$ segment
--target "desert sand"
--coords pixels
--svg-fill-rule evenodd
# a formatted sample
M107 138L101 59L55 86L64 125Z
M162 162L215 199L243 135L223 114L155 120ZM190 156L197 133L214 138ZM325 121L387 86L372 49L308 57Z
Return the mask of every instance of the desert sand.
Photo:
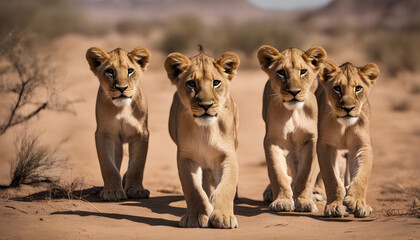
M96 153L94 140L95 124L94 110L96 94L99 83L89 69L84 56L86 49L94 45L109 50L122 44L121 40L108 36L105 41L100 39L69 35L57 40L52 46L61 74L58 82L63 89L62 96L72 100L84 99L72 105L75 114L51 112L45 112L27 125L31 131L44 132L43 139L48 143L62 142L60 152L68 157L69 167L62 174L62 179L84 178L83 200L63 198L49 198L44 187L22 186L18 189L1 189L0 210L0 239L223 239L420 239L420 218L406 215L416 197L420 199L420 94L410 94L409 78L419 78L419 75L406 74L395 77L380 77L370 94L370 102L372 110L371 134L374 151L374 164L368 187L367 200L375 211L368 218L358 219L352 216L339 219L322 217L325 202L318 202L319 213L276 213L268 210L268 205L262 201L262 194L269 181L266 168L263 148L264 124L261 116L263 87L268 77L258 69L239 69L238 74L232 85L232 90L240 111L239 158L240 163L239 178L239 198L235 203L235 213L240 227L232 230L206 229L183 229L178 227L178 221L185 211L186 207L176 169L176 147L169 137L167 126L169 110L175 87L171 85L162 66L164 55L154 52L149 70L142 77L142 86L149 102L149 117L150 143L143 184L152 192L150 199L115 202L102 202L98 196L98 188L103 185ZM9 184L10 159L13 155L13 141L17 131L9 131L0 141L0 149L4 160L0 161L0 184ZM137 46L142 39L126 38L122 46L128 50ZM393 102L409 101L409 108L405 111L393 111ZM128 157L125 153L122 169L122 174L126 170ZM331 56L328 58L340 63L342 56ZM366 64L363 59L354 64Z

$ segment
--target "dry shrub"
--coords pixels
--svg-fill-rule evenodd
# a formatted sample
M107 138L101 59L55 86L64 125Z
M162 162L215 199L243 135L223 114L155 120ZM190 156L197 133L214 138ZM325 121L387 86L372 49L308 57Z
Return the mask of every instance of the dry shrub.
M386 71L393 76L397 75L399 72L404 70L409 71L416 71L420 70L419 61L420 63L420 47L419 42L420 36L420 32L401 32L397 33L394 31L388 31L385 33L379 34L366 45L367 53L370 58L381 63Z
M213 53L217 55L229 50L235 50L240 51L249 56L253 55L261 45L266 44L272 45L280 49L284 49L290 47L299 47L302 41L299 32L290 28L280 20L276 19L272 19L239 23L227 21L226 22L213 25L204 23L199 17L193 16L184 16L175 18L163 23L163 28L164 32L163 39L158 48L165 53L168 53L176 51L181 52L195 50L198 44L202 44L205 50Z
M265 44L272 45L280 50L291 47L299 47L301 43L301 39L298 32L289 28L279 20L271 20L255 21L244 23L234 24L227 27L219 26L223 28L221 35L229 36L228 43L224 48L229 49L236 49L245 53L249 56L255 53L259 47ZM215 35L214 40L218 40L220 35Z
M387 216L415 216L420 217L420 203L419 199L415 198L413 201L413 202L408 210L391 209L385 210L386 217Z
M149 21L127 20L123 20L121 21L116 23L114 28L118 33L123 34L130 34L134 33L142 35L146 37L155 29L159 27L161 27L160 26L159 22L153 21Z
M175 52L176 51L183 52L189 49L193 44L194 48L199 43L198 40L201 39L201 35L203 31L206 27L199 17L187 15L168 20L166 23L164 28L165 32L162 42L160 44L160 49L165 53Z
M404 100L397 101L393 103L392 104L392 109L393 111L404 112L409 110L410 108L410 103L409 101L404 99Z
M93 25L84 17L78 8L77 10L76 1L66 0L32 0L28 1L0 1L0 37L3 38L5 36L12 30L24 31L38 34L44 40L49 40L67 33L74 32L81 33L87 35L93 35L102 34L107 30L102 27Z
M50 199L57 198L77 199L83 199L83 189L85 185L84 181L84 177L80 177L78 178L71 178L71 180L67 182L63 182L62 180L55 181L51 183L50 192Z
M68 111L70 106L74 101L68 101L63 99L59 94L60 90L55 83L57 78L56 69L50 65L49 57L40 55L37 50L37 46L34 45L35 39L29 35L10 33L0 44L0 92L3 96L3 104L9 104L6 110L1 111L0 118L0 135L4 134L10 128L28 121L45 110Z
M417 82L413 83L413 84L410 91L412 95L413 94L420 94L420 82Z
M10 170L11 182L9 187L17 187L21 184L27 184L44 181L51 182L57 181L59 179L57 170L64 167L65 161L66 159L59 155L58 151L58 147L52 147L40 142L39 136L35 135L31 135L25 132L17 137L15 147L16 153L16 157L14 161L12 161Z

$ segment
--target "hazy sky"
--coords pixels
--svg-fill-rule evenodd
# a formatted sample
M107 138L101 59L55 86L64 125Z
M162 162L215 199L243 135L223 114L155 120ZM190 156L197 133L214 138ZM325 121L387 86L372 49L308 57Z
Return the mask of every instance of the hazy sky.
M315 8L324 6L332 0L247 0L250 2L259 7L267 9L284 10L302 9Z

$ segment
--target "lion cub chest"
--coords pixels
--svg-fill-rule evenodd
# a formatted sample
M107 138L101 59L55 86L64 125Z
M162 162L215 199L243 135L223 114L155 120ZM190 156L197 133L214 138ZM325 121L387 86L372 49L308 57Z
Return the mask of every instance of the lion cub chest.
M129 142L137 137L142 134L145 130L144 122L139 118L134 115L132 110L130 109L124 109L117 113L116 113L112 123L114 130L114 134L117 134L123 142Z
M222 159L226 156L228 152L235 151L233 142L228 140L218 128L217 126L213 126L209 127L192 127L189 131L181 135L179 139L178 145L180 152L181 157L190 159L196 162L203 168L208 168L212 169L214 166L219 164Z
M313 119L309 118L305 115L303 111L299 110L295 110L290 112L280 111L270 116L276 119L276 121L270 121L268 124L268 128L267 135L270 140L276 142L280 146L286 149L291 150L303 144L307 141L309 135L315 134L316 128L316 123Z

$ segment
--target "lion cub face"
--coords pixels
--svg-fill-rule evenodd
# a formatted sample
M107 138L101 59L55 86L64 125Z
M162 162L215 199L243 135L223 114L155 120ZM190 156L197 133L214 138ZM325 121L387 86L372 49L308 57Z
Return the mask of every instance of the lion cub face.
M286 108L290 110L298 109L303 107L307 94L314 80L316 80L320 65L326 57L326 52L322 47L316 46L304 52L295 48L286 49L280 53L276 48L264 44L258 51L258 58L262 70L266 72L271 80L270 82L273 90L280 95Z
M345 126L350 126L356 123L364 103L367 101L369 92L371 87L375 82L379 75L380 71L377 65L373 63L369 63L363 67L355 67L350 63L346 63L338 67L332 61L326 61L321 74L320 75L320 81L326 92L329 104L333 108L339 123Z
M102 89L115 106L120 107L130 105L139 87L139 81L141 74L145 71L151 56L149 50L143 47L139 47L130 52L128 52L120 48L115 49L108 53L99 48L94 47L87 50L86 58L89 63L91 71L98 77Z
M164 65L171 82L177 86L177 91L181 102L189 110L188 112L194 119L196 123L202 126L206 126L216 122L219 110L222 108L229 90L230 83L234 76L239 65L239 58L235 53L227 52L215 60L206 54L201 53L191 58L189 58L179 53L173 53L169 54L165 61Z

